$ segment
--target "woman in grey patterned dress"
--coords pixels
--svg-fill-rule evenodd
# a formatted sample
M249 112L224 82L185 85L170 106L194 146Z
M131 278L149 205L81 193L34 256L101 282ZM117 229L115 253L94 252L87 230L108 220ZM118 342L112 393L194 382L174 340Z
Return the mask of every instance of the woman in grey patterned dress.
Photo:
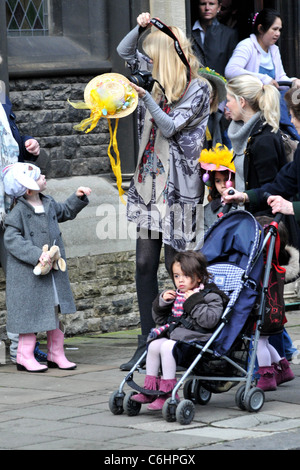
M142 87L134 85L139 97L138 123L139 149L136 170L128 192L127 219L137 224L136 269L136 282L141 321L141 331L138 348L130 362L121 365L121 370L130 370L145 348L147 335L154 326L151 311L152 303L158 292L158 284L157 273L162 243L165 249L165 263L168 270L175 252L193 248L203 229L202 203L204 190L198 161L202 147L209 114L209 100L210 86L207 81L198 75L199 62L192 52L190 43L182 31L174 26L170 28L177 38L189 64L190 80L187 73L188 69L177 53L172 39L161 31L152 31L143 42L143 48L147 56L140 53L137 48L137 44L142 34L152 26L150 13L143 13L137 17L137 26L122 40L117 49L118 53L128 64L133 74L140 70L151 72L155 81L151 94Z

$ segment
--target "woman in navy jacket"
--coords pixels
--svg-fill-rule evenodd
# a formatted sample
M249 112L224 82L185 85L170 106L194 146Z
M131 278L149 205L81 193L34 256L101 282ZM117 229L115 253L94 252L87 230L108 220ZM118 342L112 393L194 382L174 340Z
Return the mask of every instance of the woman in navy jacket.
M12 104L8 97L6 97L6 102L2 104L6 114L13 136L17 143L19 147L19 155L18 160L19 162L30 161L34 162L38 158L40 151L40 147L38 141L30 136L26 135L21 135L19 130L15 122L16 116L12 110Z

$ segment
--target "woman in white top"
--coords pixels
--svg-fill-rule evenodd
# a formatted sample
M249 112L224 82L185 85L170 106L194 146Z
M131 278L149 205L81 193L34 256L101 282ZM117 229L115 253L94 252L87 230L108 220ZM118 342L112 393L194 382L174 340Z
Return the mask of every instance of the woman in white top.
M292 81L294 86L300 87L300 80L296 78L289 78L286 74L282 63L280 51L276 43L280 37L282 26L282 20L279 13L275 10L266 8L255 16L253 26L253 34L248 38L238 43L225 69L225 75L228 80L242 74L249 74L257 76L264 84L272 84L278 88L278 81Z

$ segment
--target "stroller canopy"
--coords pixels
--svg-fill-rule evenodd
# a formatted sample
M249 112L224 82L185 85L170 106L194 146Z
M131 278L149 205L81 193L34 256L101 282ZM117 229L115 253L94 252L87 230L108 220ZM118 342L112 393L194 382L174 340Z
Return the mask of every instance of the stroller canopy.
M214 224L210 228L206 233L204 237L204 244L201 250L206 257L209 264L216 262L225 261L234 264L247 271L251 266L261 244L261 227L253 216L249 212L242 210L236 210L228 213L221 218Z
M263 243L263 230L251 213L243 210L235 210L225 215L214 224L206 233L204 239L204 244L200 251L206 256L209 266L209 270L213 277L213 281L230 296L230 301L223 317L227 315L225 326L212 344L216 355L226 354L230 348L243 327L252 310L259 293L261 275L263 266L263 255L261 250Z

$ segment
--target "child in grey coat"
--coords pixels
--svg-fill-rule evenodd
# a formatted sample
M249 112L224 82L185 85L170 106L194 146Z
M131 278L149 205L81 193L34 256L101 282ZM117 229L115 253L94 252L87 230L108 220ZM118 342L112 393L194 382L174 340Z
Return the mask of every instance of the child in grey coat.
M16 163L3 169L2 173L5 192L9 195L16 198L17 203L10 213L5 217L5 228L4 241L7 253L6 290L7 316L7 330L20 335L17 353L17 369L33 372L47 371L47 367L38 363L34 357L34 349L36 342L35 332L47 331L48 367L58 367L62 369L74 369L76 364L69 362L65 357L63 347L64 335L60 328L57 315L58 311L62 314L75 313L76 311L67 271L51 270L49 274L42 276L37 276L33 273L33 269L38 262L51 264L49 253L43 252L42 247L47 243L49 247L54 244L59 246L61 255L65 260L65 251L58 223L74 219L78 213L88 204L88 196L91 192L90 188L81 187L63 203L58 203L52 197L41 194L46 188L46 178L35 165L26 163Z

